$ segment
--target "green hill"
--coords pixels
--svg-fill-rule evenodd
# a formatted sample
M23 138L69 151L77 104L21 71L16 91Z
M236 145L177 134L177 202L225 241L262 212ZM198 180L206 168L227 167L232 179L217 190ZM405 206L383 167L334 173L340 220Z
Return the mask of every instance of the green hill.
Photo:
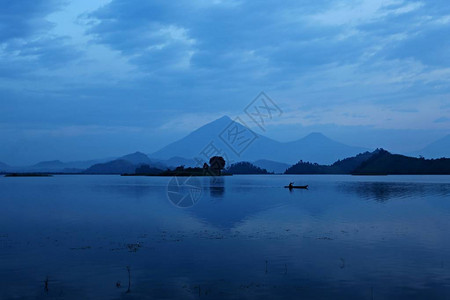
M365 161L374 155L378 150L372 152L365 152L352 157L337 161L331 165L320 165L316 163L305 162L301 161L286 170L285 174L350 174Z
M410 157L396 154L392 154L385 150L381 150L364 162L352 172L352 174L359 175L385 175L408 174L418 175L431 174L441 175L446 174L450 174L450 158L433 159L429 159Z
M429 159L410 157L391 153L383 149L378 149L373 152L368 152L362 153L356 156L340 160L331 165L320 165L315 163L305 162L301 161L286 170L285 174L343 174L366 175L372 175L417 174L450 174L450 158L433 159Z
M135 173L135 171L137 167L136 165L128 161L120 159L116 160L104 163L96 164L85 170L84 173L89 174L116 174L131 173Z
M260 168L256 166L249 162L237 162L239 163L232 164L226 171L227 173L232 174L268 174L267 170L263 169Z

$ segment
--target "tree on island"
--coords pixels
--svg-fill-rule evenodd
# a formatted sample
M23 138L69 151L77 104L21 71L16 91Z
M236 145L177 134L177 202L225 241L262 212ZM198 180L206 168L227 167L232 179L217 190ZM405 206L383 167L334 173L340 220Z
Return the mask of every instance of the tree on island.
M223 157L219 156L214 156L209 159L210 168L211 172L212 172L215 174L220 176L221 174L221 170L225 168L226 163Z
M237 162L239 163L232 164L226 171L227 173L234 174L268 174L267 170L266 169L262 169L256 166L249 162Z
M154 175L159 174L164 171L163 170L156 168L149 166L151 165L145 164L141 164L143 165L139 165L135 170L135 173L133 174L140 175Z

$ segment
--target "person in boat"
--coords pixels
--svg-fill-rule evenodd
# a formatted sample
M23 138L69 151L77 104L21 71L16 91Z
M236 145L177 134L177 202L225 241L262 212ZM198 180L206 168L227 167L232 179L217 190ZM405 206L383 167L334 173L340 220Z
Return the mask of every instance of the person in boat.
M293 188L293 182L290 182L288 186L290 190L291 189Z

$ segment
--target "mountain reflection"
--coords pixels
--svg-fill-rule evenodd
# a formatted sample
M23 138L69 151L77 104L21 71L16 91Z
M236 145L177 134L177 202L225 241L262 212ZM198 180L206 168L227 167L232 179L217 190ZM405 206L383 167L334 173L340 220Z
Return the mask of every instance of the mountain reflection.
M212 177L210 178L209 179L209 188L211 197L220 198L222 198L225 192L224 179L223 177Z
M441 184L425 183L412 183L390 182L347 182L337 187L338 190L347 193L352 193L366 200L374 200L378 202L385 202L394 199L414 197L423 197L427 195L441 195L449 194L450 190L450 185L445 186Z
M206 177L200 179L203 189L202 197L193 207L179 208L168 200L167 189L170 178L159 177L81 176L77 177L59 176L52 178L25 178L20 181L0 180L0 199L4 208L0 212L0 299L43 299L63 297L67 299L138 299L153 298L195 299L259 299L263 298L304 299L410 299L436 295L448 280L450 210L448 177L369 177L333 176L267 176L225 176L216 181ZM311 189L291 191L282 187L291 181L309 185ZM127 293L129 277L127 266L131 271L131 292ZM48 279L48 292L43 283Z

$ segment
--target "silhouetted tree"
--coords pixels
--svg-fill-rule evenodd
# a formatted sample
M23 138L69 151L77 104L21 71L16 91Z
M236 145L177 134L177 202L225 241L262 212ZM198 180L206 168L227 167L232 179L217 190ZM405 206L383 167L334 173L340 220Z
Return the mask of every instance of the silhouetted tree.
M138 166L135 171L135 174L139 175L143 175L158 174L162 172L163 172L163 170L156 168L151 167L147 164L143 164L139 166Z
M266 169L262 169L256 166L249 162L237 162L239 163L232 164L226 171L227 173L236 174L268 174L267 170Z
M211 171L215 173L213 174L221 175L221 170L225 168L226 163L223 157L219 156L215 156L211 157L209 162Z
M151 169L152 170L150 166L146 164L143 164L136 168L135 173L138 174L144 174L151 173Z

